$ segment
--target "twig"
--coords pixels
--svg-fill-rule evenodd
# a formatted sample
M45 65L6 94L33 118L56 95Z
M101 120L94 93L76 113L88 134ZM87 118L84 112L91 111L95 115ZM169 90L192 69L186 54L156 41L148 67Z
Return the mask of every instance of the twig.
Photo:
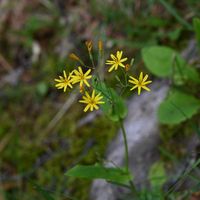
M166 0L159 0L159 1L166 9L170 14L174 16L177 21L184 26L189 30L191 30L189 31L193 30L193 27L183 18L179 15L175 8L170 5Z
M52 120L50 122L46 128L43 132L42 136L44 137L47 134L52 130L61 119L67 111L77 98L79 94L78 93L74 93L70 95L70 96L59 110Z
M95 118L99 115L101 115L101 112L99 111L95 111L97 112L93 112L88 114L84 117L80 119L77 123L77 127L75 128L79 128L89 123L90 123L95 120Z

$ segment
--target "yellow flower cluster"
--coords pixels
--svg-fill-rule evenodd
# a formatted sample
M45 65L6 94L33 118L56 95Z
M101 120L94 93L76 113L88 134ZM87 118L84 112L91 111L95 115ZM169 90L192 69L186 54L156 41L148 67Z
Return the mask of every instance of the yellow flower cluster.
M87 80L92 78L92 75L90 75L91 69L90 69L85 73L84 74L82 69L79 65L78 70L73 70L67 77L65 69L63 72L63 76L59 76L59 79L55 79L56 82L58 82L55 86L59 89L64 89L64 93L66 91L67 87L68 87L72 88L72 84L79 83L81 89L82 88L84 84L89 87L90 87L90 85Z
M113 70L117 70L119 66L126 69L124 70L127 71L128 71L130 66L129 64L123 64L123 62L127 61L127 58L122 58L123 51L117 51L116 56L115 56L112 54L110 55L112 60L107 60L106 63L107 65L111 65L111 66L108 71L109 72L111 72ZM130 90L138 89L138 95L142 94L141 93L141 89L146 89L144 90L150 91L150 90L146 85L152 82L153 81L145 81L148 79L148 75L145 75L144 79L143 76L143 72L140 72L140 74L139 79L134 78L133 76L129 76L129 78L128 82L134 85Z
M63 76L59 76L59 79L55 79L56 82L58 82L55 86L59 89L64 89L64 93L66 91L67 87L72 88L72 85L78 83L79 83L81 93L82 92L84 91L84 85L88 87L90 87L88 80L92 78L91 71L91 69L88 70L84 73L82 68L79 65L78 69L73 70L67 77L65 70L63 72ZM102 104L105 102L101 101L100 100L104 97L100 95L102 94L100 93L96 93L96 91L94 90L92 90L92 93L91 97L87 91L85 92L85 96L83 96L83 100L81 100L78 102L87 104L84 110L84 112L88 111L90 108L90 111L93 111L95 109L99 109L99 108L98 104Z
M92 72L91 68L94 69L94 63L92 53L92 46L93 46L91 41L87 42L86 42L86 46L88 50L90 59L91 59L93 67L88 67L89 69L86 70L80 66L77 66L79 67L68 74L67 74L65 70L63 72L63 76L59 76L59 78L55 79L56 83L55 87L56 86L59 89L63 89L65 93L68 87L69 89L73 88L73 85L78 83L80 88L80 92L84 94L82 98L83 99L78 102L86 104L85 109L84 107L84 112L91 111L99 109L98 105L106 103L102 100L105 97L101 95L101 92L98 92L94 90L96 89L89 90L92 92L88 92L89 89L91 85L90 85L89 81L92 77L91 71ZM131 63L125 63L128 59L127 57L123 58L123 51L118 51L117 50L116 55L110 54L111 60L107 60L105 64L109 65L108 73L114 70L117 70L119 67L124 68L127 78L128 76L128 80L127 82L131 84L127 86L131 86L130 90L138 89L138 95L142 94L141 93L141 89L146 89L144 90L150 91L150 90L147 86L148 84L152 82L153 81L147 81L148 77L148 75L143 76L143 72L140 72L139 78L138 79L132 76L128 75L127 74L132 64L133 60L132 58ZM80 62L80 64L86 68L87 67L81 59L76 55L73 53L69 56L74 60ZM98 45L100 56L102 55L103 47L103 45L101 41L99 41Z

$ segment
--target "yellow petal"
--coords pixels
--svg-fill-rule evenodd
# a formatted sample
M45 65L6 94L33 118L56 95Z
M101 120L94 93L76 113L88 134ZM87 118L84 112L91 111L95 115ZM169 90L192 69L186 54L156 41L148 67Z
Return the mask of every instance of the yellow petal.
M96 105L94 105L94 108L97 110L100 108Z
M80 103L84 103L87 104L89 103L85 100L79 100Z
M88 75L90 76L86 76L85 79L89 79L92 78L92 75Z
M82 74L83 74L82 68L79 66L78 69L81 75Z
M67 85L65 86L64 87L64 92L66 92Z
M118 68L118 64L113 65L115 66L115 70L119 69Z
M63 70L64 78L67 78L65 70Z
M125 68L125 65L121 63L118 64L122 67Z
M142 85L146 85L151 83L153 81L147 81L143 83L142 84Z
M142 82L143 78L143 72L140 72L139 81Z
M118 59L112 54L110 55L113 60L116 61Z
M76 75L72 75L73 77L76 76L80 76L80 72L78 70L74 70L74 74Z
M84 82L89 88L90 86L90 85L87 80L84 80ZM81 83L82 83L82 82L81 81Z
M108 60L107 59L106 64L113 64L117 62L112 60Z
M124 62L128 59L126 58L124 58L120 60L120 62Z
M98 104L104 104L106 102L100 101L98 101Z
M130 82L130 83L138 85L138 81L139 82L137 79L133 80L130 80L129 78L128 82Z
M111 72L115 67L115 65L113 65L109 68L108 72Z
M93 105L90 105L90 111L93 111L94 107Z
M141 86L138 86L138 95L140 95L141 91Z
M92 99L96 98L95 97L95 90L93 90L92 95Z
M84 109L84 112L88 112L87 111L90 107L89 103Z
M59 79L53 79L57 82L63 82Z
M83 75L87 76L91 71L91 69L90 69Z
M148 91L151 91L148 87L144 86L142 86L142 88Z
M136 82L139 82L137 79L131 76L128 77Z
M120 60L122 56L123 51L122 53L122 51L117 51L117 56L118 60Z
M90 96L87 91L85 93L86 97L90 99Z
M143 77L143 82L144 82L148 79L148 75L145 75L144 79Z
M130 89L131 91L137 88L139 86L136 85Z

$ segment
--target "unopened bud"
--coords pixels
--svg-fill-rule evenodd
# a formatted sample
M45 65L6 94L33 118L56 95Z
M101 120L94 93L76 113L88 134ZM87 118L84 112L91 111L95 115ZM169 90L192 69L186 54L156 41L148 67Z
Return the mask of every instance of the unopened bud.
M80 93L83 93L84 92L84 88L83 85L80 85Z
M132 58L130 64L131 68L132 67L134 62L134 58Z
M125 65L125 70L128 71L129 71L130 67L130 65L128 64Z
M100 41L99 39L98 44L99 51L102 51L103 49L103 44L101 40Z
M80 61L80 59L76 54L72 53L68 56L73 60L78 61Z
M92 46L92 41L86 41L85 43L87 48L89 52L91 52L93 45Z

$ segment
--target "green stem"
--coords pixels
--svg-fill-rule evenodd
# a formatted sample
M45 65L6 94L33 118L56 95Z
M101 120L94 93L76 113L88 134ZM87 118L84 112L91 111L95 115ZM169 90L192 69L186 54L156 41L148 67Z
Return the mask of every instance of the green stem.
M126 134L126 130L125 130L123 121L121 118L120 123L120 124L122 131L124 140L125 156L126 167L126 171L129 172L129 161L128 146ZM131 190L133 194L137 196L137 191L134 184L132 180L130 182L129 180L129 184L130 190Z
M123 122L124 121L120 120L120 125L122 130L124 142L125 152L125 157L126 169L128 173L129 170L129 160L128 145L127 140L126 133Z
M120 125L122 130L124 141L125 151L125 155L126 169L128 173L129 171L129 160L128 145L127 140L126 133L123 122L123 120L120 120ZM130 188L133 194L133 195L137 195L137 191L132 180L130 181L129 182Z
M89 56L92 63L93 69L95 69L95 66L92 54L90 53L92 52L89 52Z
M132 180L129 182L129 183L131 190L133 194L133 195L137 197L138 193L134 184Z

